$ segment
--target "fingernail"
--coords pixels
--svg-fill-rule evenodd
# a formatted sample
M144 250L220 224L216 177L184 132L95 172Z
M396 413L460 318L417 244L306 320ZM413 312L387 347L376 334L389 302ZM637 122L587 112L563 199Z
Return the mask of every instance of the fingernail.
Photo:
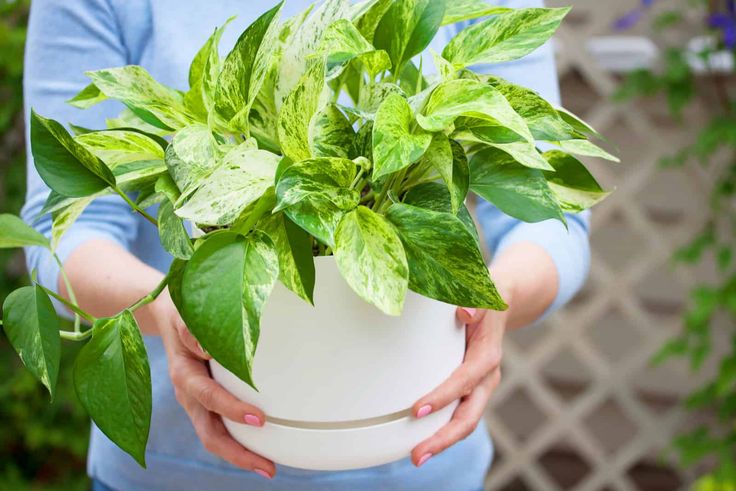
M244 418L246 424L259 427L262 426L262 422L260 418L258 416L250 414L246 414Z
M267 472L261 469L257 468L253 471L257 474L267 479L272 479L272 476Z
M474 308L464 308L462 309L469 318L471 318L475 315L476 311L476 309Z
M431 458L433 454L431 453L426 453L421 457L417 463L417 467L420 467L425 463Z
M421 418L426 416L432 412L432 408L431 405L425 405L421 407L420 407L416 415L417 418Z

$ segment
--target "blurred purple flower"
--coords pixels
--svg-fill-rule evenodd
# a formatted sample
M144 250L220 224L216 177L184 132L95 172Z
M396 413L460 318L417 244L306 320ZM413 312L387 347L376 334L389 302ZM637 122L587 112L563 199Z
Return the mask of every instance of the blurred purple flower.
M618 31L624 31L632 28L639 23L646 10L652 7L656 0L640 0L640 5L636 8L630 11L616 20L613 25L613 28ZM731 1L736 1L736 0L728 0Z
M725 13L716 13L711 15L708 19L708 25L713 28L720 30L723 36L723 41L726 47L730 49L736 48L736 16L733 12L729 14ZM729 10L734 7L733 2L729 2Z

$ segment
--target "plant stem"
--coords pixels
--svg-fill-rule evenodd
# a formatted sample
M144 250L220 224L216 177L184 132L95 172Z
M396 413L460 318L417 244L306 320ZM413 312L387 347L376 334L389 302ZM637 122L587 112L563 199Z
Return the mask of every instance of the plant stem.
M54 292L44 287L36 282L46 293L60 302L64 305L68 307L71 311L88 321L88 322L93 323L97 320L95 317L82 310L79 306L73 304L66 299Z
M70 341L82 341L90 337L93 333L94 329L90 329L83 332L73 332L62 330L59 331L59 334L62 339Z
M168 273L152 292L151 292L137 301L126 310L133 312L138 309L153 302L161 294L168 284L169 280Z
M156 219L149 215L146 211L142 209L127 196L121 189L116 186L113 186L112 189L121 196L132 209L143 216L147 220L155 226L158 227L158 223Z
M52 251L52 255L58 265L70 299L73 304L78 305L75 293L73 289L62 262L56 253L57 252ZM77 333L81 332L81 319L80 315L75 312L74 319L74 332Z

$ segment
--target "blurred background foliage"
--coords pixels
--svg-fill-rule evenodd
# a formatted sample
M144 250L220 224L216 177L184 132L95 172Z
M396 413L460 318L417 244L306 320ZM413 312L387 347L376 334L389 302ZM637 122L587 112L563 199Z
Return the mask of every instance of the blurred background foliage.
M661 163L663 167L701 166L711 176L710 214L700 231L689 244L679 250L674 259L676 264L692 265L704 261L714 261L717 272L717 281L699 285L691 292L690 307L684 316L682 332L666 344L655 359L655 363L678 357L688 359L693 370L698 372L713 357L717 368L715 375L685 400L687 410L715 415L712 423L701 425L677 437L673 444L684 467L691 467L705 463L705 471L692 487L697 491L736 491L736 66L736 0L641 0L641 5L619 22L624 30L644 18L654 3L663 8L657 15L649 17L656 37L685 40L667 44L662 66L657 70L640 70L629 75L618 95L621 100L662 94L666 97L672 117L688 125L682 115L689 105L703 103L699 95L705 91L716 101L717 111L702 127L693 127L694 142L663 158ZM714 326L725 319L730 329L730 346L714 346ZM677 31L687 29L687 18L703 19L697 38L677 36Z
M0 441L0 490L22 490L67 491L88 489L88 483L84 470L89 428L88 418L76 400L71 377L71 369L75 346L65 345L56 400L50 405L47 394L30 373L22 369L19 359L5 338L4 334L0 334ZM0 0L0 211L18 213L23 202L25 186L25 172L24 129L22 111L22 89L23 55L29 0ZM22 253L16 250L0 250L0 298L4 298L26 280Z

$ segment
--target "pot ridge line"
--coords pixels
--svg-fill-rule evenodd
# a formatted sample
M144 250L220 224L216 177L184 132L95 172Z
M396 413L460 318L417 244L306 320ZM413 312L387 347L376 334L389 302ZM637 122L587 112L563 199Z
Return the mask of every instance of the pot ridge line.
M266 416L266 422L283 426L303 429L326 430L354 429L368 427L393 422L408 417L412 415L411 408L404 410L376 417L364 419L343 421L327 422L314 422L293 420L271 417Z

